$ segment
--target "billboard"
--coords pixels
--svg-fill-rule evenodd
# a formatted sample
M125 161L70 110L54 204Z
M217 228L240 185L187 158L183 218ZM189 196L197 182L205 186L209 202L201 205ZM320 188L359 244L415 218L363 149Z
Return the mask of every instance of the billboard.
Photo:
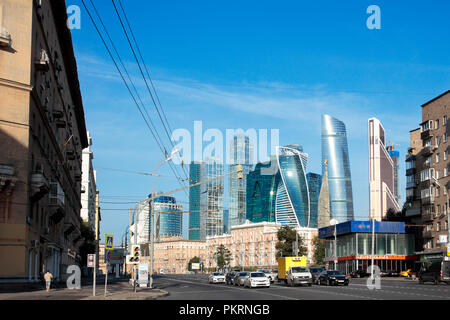
M192 263L191 268L193 270L200 270L200 263Z

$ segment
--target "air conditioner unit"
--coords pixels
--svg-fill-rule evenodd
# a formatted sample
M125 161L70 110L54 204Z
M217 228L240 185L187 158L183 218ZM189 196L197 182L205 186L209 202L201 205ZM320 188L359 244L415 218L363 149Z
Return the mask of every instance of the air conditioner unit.
M0 27L0 46L3 47L10 47L12 43L11 36L6 29L7 28L1 28L1 25Z

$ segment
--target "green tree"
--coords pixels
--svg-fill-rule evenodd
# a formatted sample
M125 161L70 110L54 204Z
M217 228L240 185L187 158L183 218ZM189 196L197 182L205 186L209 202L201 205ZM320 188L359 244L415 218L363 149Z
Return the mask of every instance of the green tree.
M288 226L282 226L277 233L278 243L277 241L276 248L277 252L276 253L277 258L279 257L292 256L294 255L293 248L293 244L296 240L296 231ZM298 234L298 256L302 256L307 254L307 249L304 245L303 238Z
M229 264L232 259L231 254L231 253L224 245L220 245L217 249L216 254L215 252L216 263L218 268L221 269L226 265L226 261Z
M81 262L83 266L87 265L87 255L90 254L95 254L96 248L95 234L94 232L89 226L87 222L82 222L80 226L80 228L81 238L84 239L83 243L80 247Z
M325 240L318 237L315 237L313 240L314 252L314 264L317 265L322 265L325 257Z

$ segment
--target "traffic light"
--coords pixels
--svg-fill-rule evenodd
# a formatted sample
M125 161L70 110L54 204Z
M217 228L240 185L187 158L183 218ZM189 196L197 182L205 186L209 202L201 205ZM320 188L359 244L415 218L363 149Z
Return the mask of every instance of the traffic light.
M140 245L133 245L131 248L131 255L128 255L127 258L127 263L130 264L139 264L140 260Z
M242 165L237 165L237 176L239 180L242 180L243 178L243 169Z

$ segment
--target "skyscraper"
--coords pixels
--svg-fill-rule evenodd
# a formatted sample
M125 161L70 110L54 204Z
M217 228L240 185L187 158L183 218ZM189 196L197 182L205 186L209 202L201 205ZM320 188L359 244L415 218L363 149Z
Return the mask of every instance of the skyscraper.
M278 169L275 157L272 157L272 160L264 163L258 163L255 167L255 169L248 174L246 178L247 182L246 189L246 219L255 223L267 221L268 222L275 222L275 213L276 195L279 182L281 178ZM272 170L270 169L272 164L273 164Z
M400 159L400 152L394 149L394 145L393 144L389 145L389 143L386 148L387 148L388 153L392 160L394 165L394 189L393 191L394 197L401 208L401 193L400 188L401 190L400 183L400 163L399 165Z
M368 122L369 162L369 177L370 199L370 216L380 221L385 217L388 210L392 208L396 212L401 211L394 194L394 180L395 166L386 148L385 141L385 131L379 120L375 118L370 118Z
M309 228L318 228L318 204L322 181L322 176L318 174L313 173L309 173L306 175L308 184L309 191L310 205L310 219Z
M204 219L201 219L205 213L201 213L200 211L203 206L201 204L201 186L196 186L189 189L189 240L198 240L205 239L206 236L204 232L205 232ZM196 184L202 180L202 172L204 167L204 163L200 162L192 162L189 169L190 185ZM203 221L203 228L200 227Z
M156 239L160 240L160 237L182 237L182 212L183 208L181 204L177 204L175 197L171 196L163 196L161 197L156 197L153 205L154 211L154 215L156 223L155 226L155 231ZM151 214L150 216L150 226L151 224Z
M277 189L276 202L276 222L293 227L309 227L310 221L310 207L309 190L306 175L306 168L308 157L307 153L303 153L303 148L298 145L289 145L284 147L277 147L277 162L281 179Z
M328 160L328 182L330 198L330 210L331 218L337 219L340 223L353 220L354 216L353 203L351 175L346 130L345 124L341 121L329 115L322 115L322 161L323 165L322 174L325 170L325 160Z
M253 151L252 145L249 137L245 135L235 135L230 145L229 166L229 173L236 171L236 165L242 165L243 171L243 179L239 180L236 174L229 174L229 219L228 224L230 228L235 225L239 225L245 223L246 213L246 178L248 174L252 169L252 165L253 161L252 157Z

